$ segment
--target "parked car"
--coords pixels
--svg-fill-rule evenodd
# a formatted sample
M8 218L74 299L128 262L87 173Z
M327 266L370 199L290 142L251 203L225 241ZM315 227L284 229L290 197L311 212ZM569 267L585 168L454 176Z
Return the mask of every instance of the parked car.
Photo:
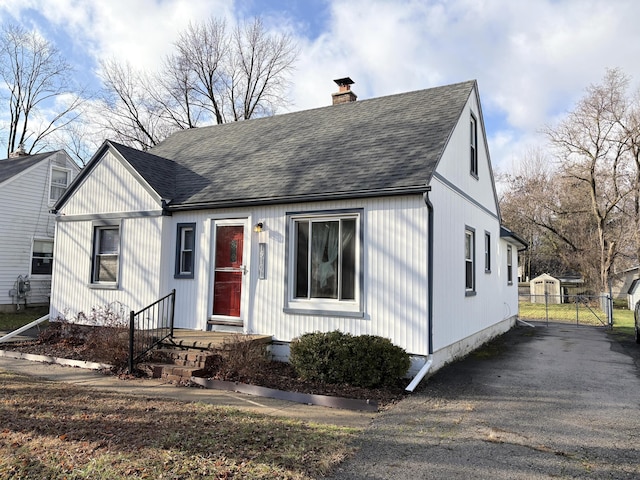
M636 343L640 344L640 301L638 301L635 306L634 313L634 321L635 339Z

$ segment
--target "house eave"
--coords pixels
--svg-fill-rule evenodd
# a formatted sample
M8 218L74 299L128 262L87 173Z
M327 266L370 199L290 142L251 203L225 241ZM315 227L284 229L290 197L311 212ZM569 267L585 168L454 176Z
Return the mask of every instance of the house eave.
M514 232L504 226L500 226L500 237L506 239L510 241L518 246L518 251L524 251L528 249L528 245L526 241L521 237Z
M423 194L432 188L427 185L419 185L415 186L382 189L352 191L346 192L339 192L299 195L273 197L255 198L226 199L217 201L182 203L173 205L169 204L166 207L167 211L182 211L245 207L286 204L291 203L301 203L316 202L334 200L345 200L361 198Z

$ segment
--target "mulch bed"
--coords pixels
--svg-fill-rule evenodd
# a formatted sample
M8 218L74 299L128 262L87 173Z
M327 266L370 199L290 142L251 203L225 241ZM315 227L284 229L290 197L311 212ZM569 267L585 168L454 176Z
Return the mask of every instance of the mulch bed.
M373 400L377 402L380 409L386 408L408 395L404 389L407 382L403 381L394 386L382 388L365 388L342 384L333 384L304 380L298 377L290 364L280 362L270 361L262 365L253 374L234 378L225 378L213 374L209 377L218 380L236 381L280 390L364 400ZM74 339L64 338L46 338L38 340L12 343L0 346L0 349L4 349L26 353L85 361L111 363L106 358L96 358L95 350L85 344ZM110 372L115 375L121 372ZM127 376L120 374L123 379Z

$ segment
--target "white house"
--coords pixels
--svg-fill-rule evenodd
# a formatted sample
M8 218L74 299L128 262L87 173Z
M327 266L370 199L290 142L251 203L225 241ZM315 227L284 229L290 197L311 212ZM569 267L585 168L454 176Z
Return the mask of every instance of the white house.
M0 218L0 310L15 310L17 305L49 304L52 271L55 218L50 210L80 170L77 165L63 150L33 155L27 155L21 150L6 159L0 160L0 203L2 207Z
M52 315L75 318L79 312L118 301L136 311L176 288L176 327L198 330L220 330L272 335L275 356L286 357L290 340L308 331L338 331L385 336L414 356L414 371L429 356L433 370L514 325L518 310L516 250L525 246L522 240L502 227L476 81L355 102L348 78L341 81L332 106L271 117L180 131L146 153L106 141L55 207L57 213Z

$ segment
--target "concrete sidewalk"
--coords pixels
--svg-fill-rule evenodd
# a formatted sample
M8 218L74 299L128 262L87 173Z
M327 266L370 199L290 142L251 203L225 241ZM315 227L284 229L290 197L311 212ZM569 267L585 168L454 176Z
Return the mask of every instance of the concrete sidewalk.
M260 414L291 418L309 422L359 428L366 428L375 417L376 413L334 409L254 396L238 393L191 387L176 386L159 379L123 379L91 370L12 358L0 357L0 370L17 373L56 382L66 383L89 389L121 393L123 395L135 395L147 397L164 398L187 402L200 402L220 406L232 407Z

